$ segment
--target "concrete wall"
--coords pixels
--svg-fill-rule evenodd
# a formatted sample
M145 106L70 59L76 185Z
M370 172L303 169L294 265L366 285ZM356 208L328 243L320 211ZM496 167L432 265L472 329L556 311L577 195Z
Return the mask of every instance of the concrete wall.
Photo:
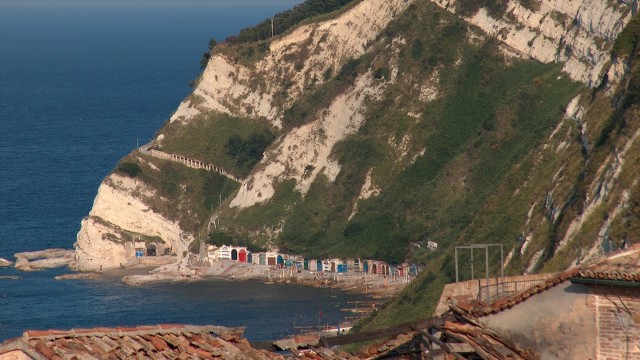
M434 316L440 316L448 310L447 299L454 297L464 296L469 298L476 299L478 296L480 288L486 286L487 284L492 285L504 284L504 289L515 290L512 285L507 285L510 283L520 283L522 288L517 290L521 291L527 289L524 285L528 283L532 286L539 282L555 276L553 273L546 273L544 274L539 274L512 276L499 278L490 278L487 283L487 279L470 280L456 283L447 284L443 290L441 297L434 312Z
M512 308L478 319L486 326L494 330L503 338L518 344L523 348L528 348L540 354L542 359L594 359L596 355L596 345L597 329L595 311L590 304L590 292L588 286L575 284L566 281L554 287L535 295Z

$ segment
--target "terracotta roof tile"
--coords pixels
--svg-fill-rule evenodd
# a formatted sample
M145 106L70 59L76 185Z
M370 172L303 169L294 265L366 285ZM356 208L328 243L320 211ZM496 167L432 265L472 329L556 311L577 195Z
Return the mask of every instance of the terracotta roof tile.
M622 250L612 254L603 260L591 265L588 265L581 268L579 274L575 277L586 279L599 279L608 280L631 281L636 281L640 282L640 244L637 244L627 249Z
M53 330L41 331L29 330L24 333L23 337L0 344L0 355L15 348L24 348L32 357L50 359L76 358L83 359L175 359L181 358L210 359L217 357L225 359L234 359L240 356L247 359L283 359L282 356L261 350L253 349L246 339L241 338L242 329L210 326L199 326L163 324L153 326L121 327L111 328L105 327L67 330L69 331ZM226 341L219 337L225 337Z
M457 310L479 317L497 313L510 308L525 301L529 298L535 295L545 291L563 282L572 278L595 279L627 281L636 281L640 282L640 244L636 244L629 248L616 252L603 259L602 258L591 264L584 264L579 267L570 269L546 280L517 294L499 299L490 304L484 304L472 301L468 301L461 298L450 298L452 304Z

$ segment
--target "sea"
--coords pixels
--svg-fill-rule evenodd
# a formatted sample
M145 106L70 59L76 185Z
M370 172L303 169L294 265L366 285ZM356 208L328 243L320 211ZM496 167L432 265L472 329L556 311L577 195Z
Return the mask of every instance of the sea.
M0 0L0 258L12 259L14 253L49 248L72 248L82 218L88 214L100 183L120 159L138 145L148 142L190 91L189 82L200 74L199 61L211 37L220 41L246 27L295 5L298 0ZM19 336L27 329L60 329L169 323L247 326L246 337L251 340L269 340L292 334L304 326L336 325L345 315L341 310L362 296L326 289L301 286L209 280L130 287L121 283L116 275L93 280L54 280L54 276L69 272L63 269L24 273L11 268L0 268L0 341ZM18 280L1 277L18 276Z

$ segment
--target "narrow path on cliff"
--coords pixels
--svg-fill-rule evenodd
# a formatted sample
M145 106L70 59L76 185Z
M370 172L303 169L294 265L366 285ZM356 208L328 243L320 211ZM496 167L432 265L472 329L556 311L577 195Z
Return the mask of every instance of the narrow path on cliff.
M177 162L194 169L202 169L215 172L241 184L243 180L231 174L222 168L213 164L204 162L199 160L176 154L167 153L156 149L151 148L152 143L149 143L138 148L139 152L146 155L166 160Z

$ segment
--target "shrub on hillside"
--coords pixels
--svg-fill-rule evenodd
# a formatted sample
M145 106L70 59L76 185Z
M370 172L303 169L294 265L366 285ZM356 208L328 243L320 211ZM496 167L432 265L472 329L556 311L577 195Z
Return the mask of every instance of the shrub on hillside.
M612 56L620 57L634 54L638 50L638 46L640 43L640 19L638 16L634 16L624 29L618 36L615 41L612 50Z
M132 177L137 177L141 172L141 168L137 164L129 162L122 162L117 166L116 171L116 172L127 175L127 176Z
M324 14L337 10L356 0L306 0L304 3L300 4L289 10L276 14L273 18L274 33L277 35L285 32L305 19ZM245 28L240 31L239 35L227 37L227 43L246 43L269 39L271 36L271 17L252 27Z
M267 130L262 132L256 132L247 138L245 139L237 135L230 136L225 146L226 151L228 155L237 158L236 167L248 171L262 159L264 151L275 139L275 135Z

